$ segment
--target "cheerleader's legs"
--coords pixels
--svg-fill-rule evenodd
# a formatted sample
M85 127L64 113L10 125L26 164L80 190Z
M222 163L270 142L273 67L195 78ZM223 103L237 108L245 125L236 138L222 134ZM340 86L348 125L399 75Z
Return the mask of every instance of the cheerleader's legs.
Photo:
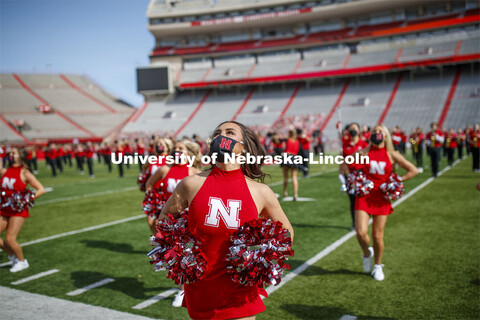
M285 166L282 167L283 175L283 195L285 198L288 194L287 190L288 184L288 170L289 168Z
M294 199L297 199L298 197L298 185L297 172L298 172L297 168L292 168L291 171L291 175L292 183L293 187Z
M0 248L4 251L10 256L14 255L13 254L13 252L10 248L6 242L5 243L1 237L0 240ZM8 222L8 218L6 217L0 216L0 234L7 229Z
M370 255L369 247L370 243L370 238L368 234L369 220L370 216L364 211L360 210L355 210L355 220L356 236L359 244L364 254L364 257L369 257Z
M20 261L24 261L23 251L22 251L21 247L17 241L17 237L21 230L23 226L25 221L24 217L13 216L8 218L8 222L6 232L6 244Z
M384 249L384 241L383 241L385 225L387 220L388 215L373 215L372 231L372 235L374 246L373 244L374 250L374 256L375 264L380 265L382 260Z

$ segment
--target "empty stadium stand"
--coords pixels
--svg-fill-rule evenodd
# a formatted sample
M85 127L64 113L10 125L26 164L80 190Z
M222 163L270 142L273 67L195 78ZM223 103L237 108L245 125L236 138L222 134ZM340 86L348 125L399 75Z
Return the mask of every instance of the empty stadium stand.
M33 142L40 140L76 138L81 139L99 139L116 129L120 129L121 125L133 114L134 109L106 92L85 76L48 74L44 75L34 74L0 74L0 114L3 120L0 141ZM22 128L17 128L12 124L19 121L26 123ZM50 114L41 111L41 106L48 106L51 110Z

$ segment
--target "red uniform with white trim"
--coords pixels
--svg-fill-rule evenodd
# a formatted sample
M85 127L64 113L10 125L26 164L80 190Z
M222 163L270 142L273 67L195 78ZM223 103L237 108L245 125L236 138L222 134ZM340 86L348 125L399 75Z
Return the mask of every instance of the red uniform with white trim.
M24 192L27 186L21 179L21 174L22 166L13 166L6 169L5 173L0 179L0 190L5 192L7 197L15 192L19 191ZM17 212L8 207L0 209L0 215L5 217L18 216L26 218L31 217L29 216L28 207L21 212Z
M366 174L367 178L374 183L374 187L367 195L360 197L356 197L355 210L361 210L373 215L388 215L394 212L390 201L384 199L384 193L379 189L380 185L387 181L392 171L392 164L390 161L386 148L379 148L372 145L368 154L369 158L369 164L365 164L361 170Z
M252 286L246 286L233 282L227 271L226 255L229 251L230 235L244 223L259 218L258 210L248 188L244 175L240 169L229 171L222 170L215 166L190 204L188 216L189 230L195 235L203 237L205 241L203 248L208 265L203 278L193 283L185 285L185 296L182 305L188 309L189 316L193 319L228 319L252 316L264 311L265 307L259 295L267 296L265 289Z
M165 202L169 199L178 183L185 177L189 176L189 169L187 165L179 165L173 164L165 176L163 180L163 188Z

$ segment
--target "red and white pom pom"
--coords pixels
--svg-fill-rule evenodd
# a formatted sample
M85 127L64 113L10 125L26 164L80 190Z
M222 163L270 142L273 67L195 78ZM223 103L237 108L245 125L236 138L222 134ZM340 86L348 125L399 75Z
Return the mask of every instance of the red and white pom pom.
M243 225L231 235L231 243L227 257L228 264L227 268L232 277L233 281L245 285L261 287L272 284L277 285L281 282L281 278L285 270L289 270L290 266L285 263L289 256L293 256L292 242L290 232L283 228L281 222L277 221L275 222L270 219L261 218L256 220L249 221Z
M141 191L145 192L146 188L146 183L149 177L150 176L146 173L140 173L140 174L137 180L137 184L139 185L140 191Z
M146 192L145 197L142 203L142 205L144 213L153 217L154 216L158 217L166 202L163 195L163 190L161 189L153 189L151 190Z
M364 172L360 170L352 171L348 176L347 186L349 194L357 196L364 196L370 193L374 186L373 181L369 180Z
M17 212L21 212L25 210L34 206L35 195L34 191L28 189L24 191L18 191L14 192L8 196L6 197L6 201L3 206L4 207L10 207L13 211Z
M0 190L0 209L8 207L10 204L9 205L9 200L7 196L5 191L4 190Z
M202 238L194 238L188 229L188 222L187 213L183 212L176 220L170 213L167 218L161 220L156 228L157 232L155 236L151 236L150 241L155 248L147 254L153 260L149 263L153 265L156 271L168 270L167 278L171 279L178 285L187 283L191 283L201 278L206 269L207 263L205 257L200 248L203 242Z
M403 195L405 191L403 183L399 175L395 173L392 173L389 177L387 181L380 186L380 190L384 193L384 198L387 200L398 200Z

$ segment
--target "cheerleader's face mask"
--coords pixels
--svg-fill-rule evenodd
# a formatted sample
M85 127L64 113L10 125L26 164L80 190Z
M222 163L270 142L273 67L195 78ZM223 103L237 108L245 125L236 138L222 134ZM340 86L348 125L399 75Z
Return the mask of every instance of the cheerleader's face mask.
M225 154L232 154L236 144L239 143L243 144L243 142L242 141L238 141L222 135L217 135L212 141L210 145L210 155L217 154L217 161L222 162L226 161L225 160Z

